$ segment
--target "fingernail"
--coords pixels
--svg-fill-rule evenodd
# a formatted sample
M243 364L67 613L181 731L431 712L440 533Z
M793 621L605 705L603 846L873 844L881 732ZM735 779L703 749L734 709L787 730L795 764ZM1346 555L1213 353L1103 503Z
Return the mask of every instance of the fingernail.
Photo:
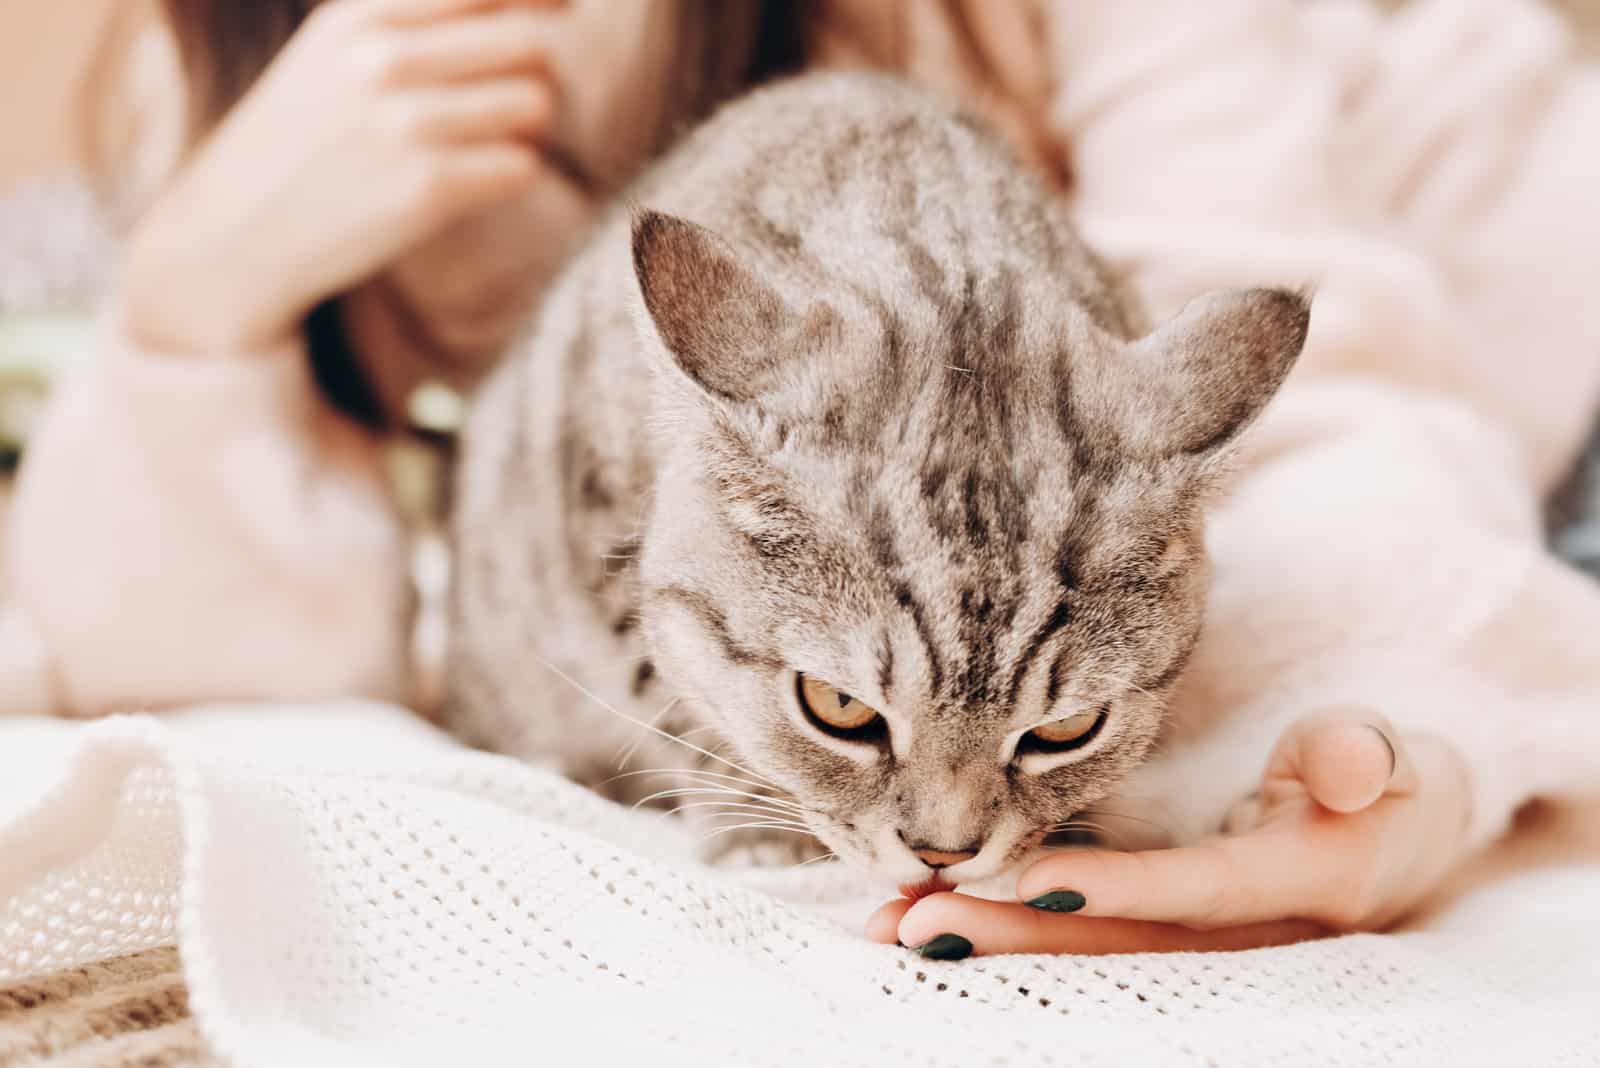
M1075 912L1083 908L1086 903L1084 895L1072 890L1058 890L1045 893L1025 902L1028 907L1052 912L1065 913Z
M967 939L957 934L944 933L921 945L914 947L915 951L927 958L938 960L960 960L970 956L973 951L973 944Z
M1393 742L1385 731L1374 725L1368 724L1369 728L1373 730L1383 741L1388 751L1390 759L1390 769L1389 774L1391 778L1397 769L1397 752Z

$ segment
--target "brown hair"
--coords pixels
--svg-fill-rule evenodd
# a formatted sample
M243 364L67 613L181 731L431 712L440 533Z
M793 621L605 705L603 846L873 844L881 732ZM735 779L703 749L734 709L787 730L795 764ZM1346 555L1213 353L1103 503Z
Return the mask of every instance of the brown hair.
M651 149L659 152L686 126L744 86L798 65L804 1L788 0L685 0L677 34L669 107ZM186 142L190 147L211 130L247 91L320 0L159 0L159 7L175 43L184 81ZM337 295L310 312L304 329L317 382L331 401L350 416L374 428L385 424L381 404L342 328ZM118 80L126 75L120 64L148 9L129 2L108 29L98 62L84 85L86 160L102 184L117 168L113 164L133 146L112 143L119 126L105 119ZM580 173L574 176L602 194L615 192L608 180Z

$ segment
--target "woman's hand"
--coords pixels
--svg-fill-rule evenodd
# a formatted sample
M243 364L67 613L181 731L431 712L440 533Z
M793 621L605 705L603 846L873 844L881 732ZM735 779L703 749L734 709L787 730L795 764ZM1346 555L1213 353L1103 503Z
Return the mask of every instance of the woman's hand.
M310 307L372 274L407 247L469 214L527 191L541 173L536 141L551 123L555 102L541 63L549 17L534 4L499 0L330 0L315 9L253 87L174 178L131 236L123 282L125 326L143 344L174 351L249 350L287 338Z
M1197 846L1136 853L1089 850L1057 853L1032 865L1019 880L1018 895L1026 904L987 901L952 893L888 903L868 921L868 936L878 941L900 943L946 959L976 953L1061 952L1089 953L1250 948L1302 940L1331 932L1380 929L1402 918L1431 892L1461 855L1470 801L1464 765L1451 747L1429 736L1401 736L1383 721L1357 711L1341 711L1301 720L1283 736L1271 757L1259 792L1234 807L1225 836Z

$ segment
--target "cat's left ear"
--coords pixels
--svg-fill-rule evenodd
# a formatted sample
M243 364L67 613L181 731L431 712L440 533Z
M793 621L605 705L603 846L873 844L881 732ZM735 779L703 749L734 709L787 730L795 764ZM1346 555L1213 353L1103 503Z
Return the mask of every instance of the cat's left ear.
M743 263L734 249L709 229L683 219L652 211L639 211L632 220L632 252L635 271L645 307L667 351L682 371L704 390L725 400L748 401L759 395L781 363L781 338L788 332L793 316L776 292Z

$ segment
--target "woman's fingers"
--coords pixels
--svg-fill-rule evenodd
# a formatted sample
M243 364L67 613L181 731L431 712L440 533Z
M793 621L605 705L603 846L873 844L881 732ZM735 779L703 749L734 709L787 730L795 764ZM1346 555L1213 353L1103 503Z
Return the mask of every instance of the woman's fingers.
M1230 808L1224 820L1223 828L1224 834L1235 835L1247 833L1255 829L1264 822L1266 811L1261 793L1257 791L1235 802Z
M554 116L554 102L550 89L542 82L526 78L504 78L457 87L409 91L391 103L403 113L402 121L413 123L418 133L429 141L458 143L506 138L534 138L548 129Z
M972 953L983 955L1010 953L1111 953L1236 950L1291 943L1325 935L1325 929L1311 922L1282 921L1204 931L1171 924L1122 919L1069 916L952 893L940 893L912 902L897 902L880 909L869 923L869 933L899 911L898 940L909 948L925 948L928 955L947 959Z
M889 901L874 912L867 921L865 929L866 936L870 941L889 944L897 943L900 920L916 903L911 899L902 897Z
M1350 890L1370 859L1362 854L1340 855L1350 838L1317 826L1343 817L1321 812L1308 817L1312 822L1220 839L1193 847L1126 853L1091 850L1062 852L1037 862L1020 876L1017 896L1040 910L1164 922L1206 929L1300 917L1343 917Z
M1366 809L1386 793L1395 770L1398 750L1383 731L1372 725L1340 723L1326 725L1307 735L1301 748L1299 772L1312 800L1333 812L1350 813Z
M1404 794L1415 790L1415 769L1388 722L1363 709L1339 709L1301 720L1284 734L1270 757L1259 794L1235 809L1229 824L1244 831L1191 847L1141 852L1073 851L1046 857L1022 874L1017 896L1041 909L1177 924L1206 929L1305 918L1344 928L1368 920L1381 884L1375 875L1391 866L1380 861L1406 846L1414 802Z
M527 0L330 0L323 4L323 8L336 8L343 4L359 15L371 17L392 23L421 23L476 11L519 6L553 6L549 4L528 5Z
M473 210L507 200L523 193L539 180L543 168L537 152L530 147L506 143L489 143L465 147L447 154L425 181L426 191L414 222L425 231Z
M501 8L468 14L445 21L398 30L394 53L385 74L393 85L433 84L515 74L545 73L545 63L557 25L548 14L521 6Z
M1398 774L1402 749L1380 718L1364 715L1354 718L1331 714L1301 720L1287 730L1270 755L1260 789L1232 805L1223 824L1226 834L1246 834L1267 823L1298 818L1307 800L1333 812L1354 813L1369 807L1385 794L1397 791L1401 782L1410 777Z
M1335 812L1348 813L1363 810L1388 793L1407 793L1415 779L1397 734L1384 718L1362 708L1342 708L1301 719L1287 730L1270 755L1260 794L1266 810L1285 801L1307 796L1323 807Z
M1402 739L1384 719L1356 710L1314 717L1288 731L1271 757L1260 794L1235 807L1232 824L1251 829L1191 847L1143 852L1077 851L1055 854L1034 864L1019 879L1018 896L1040 909L1171 923L1206 929L1303 918L1344 930L1386 924L1414 905L1454 854L1467 807L1454 752L1425 738Z

